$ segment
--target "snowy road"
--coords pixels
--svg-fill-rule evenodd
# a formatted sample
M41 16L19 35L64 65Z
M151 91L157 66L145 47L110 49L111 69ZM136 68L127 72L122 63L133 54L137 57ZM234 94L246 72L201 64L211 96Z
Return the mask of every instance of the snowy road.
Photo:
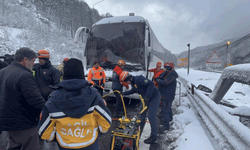
M150 127L148 123L146 125L144 131L140 140L140 149L145 150L173 150L171 149L180 150L209 150L220 149L216 146L216 142L212 139L210 134L206 127L204 129L204 123L202 123L201 118L193 108L194 108L191 102L188 97L187 92L184 87L182 87L181 94L181 103L179 103L179 93L177 88L177 94L172 106L174 113L173 122L171 122L171 129L166 133L159 133L159 137L158 144L147 145L143 143L143 140L149 136L150 132ZM221 74L210 72L206 72L191 70L189 76L186 75L186 69L178 69L177 72L181 77L186 79L187 81L196 85L203 84L212 89L215 85ZM223 99L223 101L226 101L238 107L245 106L249 108L250 104L249 100L250 98L250 87L240 84L235 83L228 92ZM110 132L117 126L117 121L114 120L111 128L108 134L100 136L99 141L100 146L100 150L108 150L110 145L111 136ZM139 103L135 101L127 107L129 118L136 114L139 110ZM7 145L7 136L5 131L0 136L0 150L4 150ZM47 150L51 149L58 150L54 142L51 144L45 143L41 149L42 150ZM113 115L114 106L114 102L109 102L108 106ZM224 108L224 106L219 106L228 112L233 112L233 109ZM239 122L239 118L235 117L232 122ZM237 91L241 91L244 95L238 93Z

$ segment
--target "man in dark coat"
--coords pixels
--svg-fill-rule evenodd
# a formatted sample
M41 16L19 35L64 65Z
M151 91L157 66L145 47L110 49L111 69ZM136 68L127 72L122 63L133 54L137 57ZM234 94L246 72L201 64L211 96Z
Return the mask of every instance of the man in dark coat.
M160 98L160 94L157 88L155 87L153 82L147 79L141 75L140 76L136 76L128 75L128 72L124 71L123 71L120 76L121 81L128 82L126 83L131 84L132 88L132 89L123 93L123 95L129 95L134 93L138 93L139 94L143 97L145 101L145 104L148 108L140 115L141 120L140 127L142 132L145 125L146 115L148 110L148 118L150 123L151 129L151 134L149 138L143 141L147 144L152 144L156 142L157 138L157 133L158 131L157 126L157 122L156 118L157 112L159 106Z
M161 110L158 116L159 118L163 118L164 120L163 126L162 130L165 131L165 130L169 130L170 126L169 127L169 122L172 121L172 107L171 109L172 103L175 97L176 85L176 78L178 78L178 75L174 69L173 71L174 66L173 62L167 62L165 63L164 64L164 72L157 78L155 80L158 84L158 88L161 94L161 101L162 103Z
M9 140L8 149L14 149L37 150L40 148L38 143L39 139L37 129L39 119L39 115L45 103L45 101L41 95L38 88L34 77L30 69L33 67L35 59L37 58L37 54L35 52L28 48L23 47L16 51L15 57L15 61L8 66L0 70L0 131L7 131L9 135Z
M51 64L50 59L49 61L50 56L49 52L46 50L39 50L38 53L39 64L36 64L33 69L35 72L35 77L40 91L44 99L47 100L48 98L48 97L53 90L52 88L57 86L59 84L60 80L60 71L59 71L53 66Z

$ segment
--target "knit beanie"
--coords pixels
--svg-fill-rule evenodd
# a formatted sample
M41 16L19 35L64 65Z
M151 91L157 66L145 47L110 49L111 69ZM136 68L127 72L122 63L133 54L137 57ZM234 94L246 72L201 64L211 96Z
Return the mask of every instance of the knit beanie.
M84 68L81 60L74 58L72 58L68 60L63 69L64 73L63 78L64 80L75 79L84 79Z

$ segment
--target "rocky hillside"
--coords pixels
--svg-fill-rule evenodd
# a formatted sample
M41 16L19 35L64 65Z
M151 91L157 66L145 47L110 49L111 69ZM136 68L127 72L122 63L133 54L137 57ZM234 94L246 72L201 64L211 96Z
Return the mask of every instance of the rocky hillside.
M44 0L40 1L32 0L1 0L0 11L0 55L9 54L14 54L16 50L21 47L28 47L36 51L43 49L48 49L51 53L51 57L52 63L56 64L61 62L64 57L75 57L81 59L83 58L83 50L84 44L80 44L76 45L73 38L76 30L81 26L90 27L92 23L106 16L106 15L100 16L97 10L90 9L90 8L85 2L76 0Z
M225 67L227 56L227 49L226 42L228 41L223 41L223 42L195 48L190 51L190 66L194 68L198 68L203 67L203 69L206 65L206 62L210 57L214 51L216 51L220 58L222 62L222 69L224 65ZM250 34L247 34L246 36L238 38L230 39L231 43L228 47L228 52L230 56L230 63L235 64L233 65L237 64L250 63ZM177 54L177 58L187 58L188 56L188 52L186 51L178 55Z

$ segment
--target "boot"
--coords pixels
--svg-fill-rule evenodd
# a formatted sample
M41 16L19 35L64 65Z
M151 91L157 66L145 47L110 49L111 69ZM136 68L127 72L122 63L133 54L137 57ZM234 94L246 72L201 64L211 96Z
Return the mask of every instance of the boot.
M149 138L144 140L144 143L147 144L153 144L157 143L156 140L157 142L157 138L154 138L150 136Z

